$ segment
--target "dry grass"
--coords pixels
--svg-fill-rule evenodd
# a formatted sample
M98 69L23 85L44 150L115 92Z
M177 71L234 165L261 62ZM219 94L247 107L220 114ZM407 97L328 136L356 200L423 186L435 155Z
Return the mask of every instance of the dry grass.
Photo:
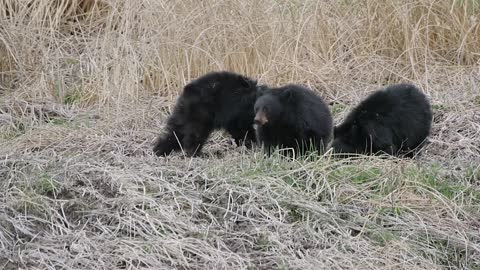
M0 268L9 269L355 269L480 269L480 3L476 0L435 1L431 0L366 1L232 0L186 1L40 0L1 0L0 8ZM152 144L163 125L176 95L186 82L208 71L226 69L247 74L273 86L289 82L304 83L319 91L330 103L337 123L351 107L369 92L386 84L404 81L416 83L429 95L435 110L435 121L430 143L421 156L414 160L385 159L364 157L350 160L336 160L328 154L313 161L296 161L262 157L260 151L234 147L227 136L216 132L204 150L210 157L189 159L177 154L164 158L153 157L151 150Z

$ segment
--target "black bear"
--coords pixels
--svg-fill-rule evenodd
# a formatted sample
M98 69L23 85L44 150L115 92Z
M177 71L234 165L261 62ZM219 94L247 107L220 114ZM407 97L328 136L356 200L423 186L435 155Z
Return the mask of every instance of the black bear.
M330 110L321 97L311 90L305 87L298 85L290 84L282 87L263 90L256 101L254 107L255 114L254 125L256 132L257 142L263 146L270 156L272 149L276 147L283 148L291 148L298 155L302 155L311 150L315 150L319 154L323 153L325 149L332 137L333 122Z
M392 155L397 155L412 156L421 146L430 132L432 120L432 113L429 101L425 95L416 87L410 84L396 84L375 92L365 99L348 114L343 123L334 128L334 140L332 144L333 152L348 156L349 153L356 154L375 154L383 152Z
M243 143L248 146L255 142L255 132L253 128L253 121L254 117L253 108L257 93L257 82L253 79L231 72L224 71L209 73L192 81L184 87L183 93L179 96L172 115L167 119L166 132L159 137L153 150L157 156L167 155L173 151L183 149L188 156L199 154L203 145L212 131L216 129L225 129L234 139L238 146Z

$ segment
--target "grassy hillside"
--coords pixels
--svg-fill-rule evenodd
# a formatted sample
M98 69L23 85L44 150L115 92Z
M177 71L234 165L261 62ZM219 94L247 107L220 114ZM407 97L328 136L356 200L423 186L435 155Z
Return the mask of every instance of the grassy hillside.
M0 5L0 269L413 269L480 269L480 2L476 0L397 0L391 1L361 0L244 0L171 0L130 1L124 0L1 0ZM260 149L235 148L230 138L221 132L215 133L204 148L206 157L188 159L178 152L166 158L155 157L150 150L162 128L179 92L187 82L209 71L224 69L242 73L274 86L290 83L302 83L314 89L328 101L337 123L367 94L388 84L411 81L430 97L434 111L434 123L430 143L417 159L360 157L340 160L328 154L309 161L263 157Z

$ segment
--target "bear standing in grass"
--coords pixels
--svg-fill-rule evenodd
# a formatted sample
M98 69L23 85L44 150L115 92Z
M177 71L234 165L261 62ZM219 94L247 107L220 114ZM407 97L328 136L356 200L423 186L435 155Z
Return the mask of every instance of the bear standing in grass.
M316 94L311 90L302 86L290 84L282 87L264 90L256 102L254 107L255 115L255 125L257 141L264 146L269 155L273 147L287 148L292 148L299 155L305 154L305 151L312 150L316 150L319 154L323 153L332 136L332 130L333 126L331 113L321 97Z
M185 86L183 92L178 99L172 114L167 121L166 132L160 136L153 150L157 156L166 155L175 150L183 149L189 157L199 153L211 132L216 129L225 129L234 138L237 145L244 143L248 146L255 141L255 133L253 129L253 107L256 99L257 89L257 82L242 75L224 71L209 73L191 82Z
M424 142L430 131L432 119L432 111L428 100L424 94L412 84L397 84L378 91L370 95L350 112L342 124L334 128L334 141L332 145L334 152L339 153L348 153L369 154L383 152L392 155L399 155L404 153L408 156L412 156L417 148Z

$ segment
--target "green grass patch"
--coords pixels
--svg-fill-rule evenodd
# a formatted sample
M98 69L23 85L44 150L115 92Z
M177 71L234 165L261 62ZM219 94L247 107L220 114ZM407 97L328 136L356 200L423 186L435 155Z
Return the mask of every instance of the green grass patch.
M480 105L480 94L479 96L475 96L473 99L473 101L476 105Z
M64 104L71 105L77 104L80 103L82 97L81 95L81 91L77 89L78 90L71 91L73 92L67 93L64 97L64 101L63 99Z
M75 58L71 58L72 57L68 58L65 58L65 62L70 65L73 65L78 64L81 62L77 59Z
M443 112L447 110L447 107L445 105L439 104L432 104L431 107L433 112Z
M382 172L379 168L374 167L366 168L358 166L352 165L354 166L343 166L339 167L334 171L332 172L331 176L335 179L344 182L349 182L360 185L373 181L377 179L381 176Z
M249 168L242 168L242 170L236 170L238 168L234 168L236 172L240 171L239 177L244 178L253 178L261 176L270 175L275 175L293 168L293 164L283 157L278 152L274 152L270 157L260 157L256 163L249 165ZM230 171L232 168L225 168ZM230 172L223 172L226 173L232 173Z
M345 111L346 107L346 105L342 104L333 104L330 108L331 111L333 115L335 115L344 111Z
M389 168L396 165L389 162L383 163L375 159L374 163L352 164L339 166L332 171L329 176L333 183L348 183L356 186L361 190L369 191L366 195L375 197L384 197L400 187L406 177L397 171L393 171Z
M469 201L475 203L480 203L480 191L475 189L468 184L472 178L477 177L478 171L472 170L467 172L463 180L461 179L451 179L442 174L439 166L432 166L428 168L411 168L408 170L408 174L411 178L439 193L446 198L459 202L460 201Z
M48 123L52 124L52 125L67 126L69 122L67 119L59 118L50 118L48 121Z
M468 182L473 183L479 181L480 181L480 166L476 167L471 167L467 169L466 176L465 176Z
M398 236L391 232L386 230L381 230L377 231L371 231L367 234L370 239L378 244L378 245L383 246L387 246L390 242L395 240L398 239Z
M37 194L40 194L50 196L54 195L58 193L61 187L61 184L50 176L46 174L43 174L34 185L34 189Z
M404 207L396 206L394 207L382 207L378 209L379 214L391 216L400 216L406 212L407 211Z

